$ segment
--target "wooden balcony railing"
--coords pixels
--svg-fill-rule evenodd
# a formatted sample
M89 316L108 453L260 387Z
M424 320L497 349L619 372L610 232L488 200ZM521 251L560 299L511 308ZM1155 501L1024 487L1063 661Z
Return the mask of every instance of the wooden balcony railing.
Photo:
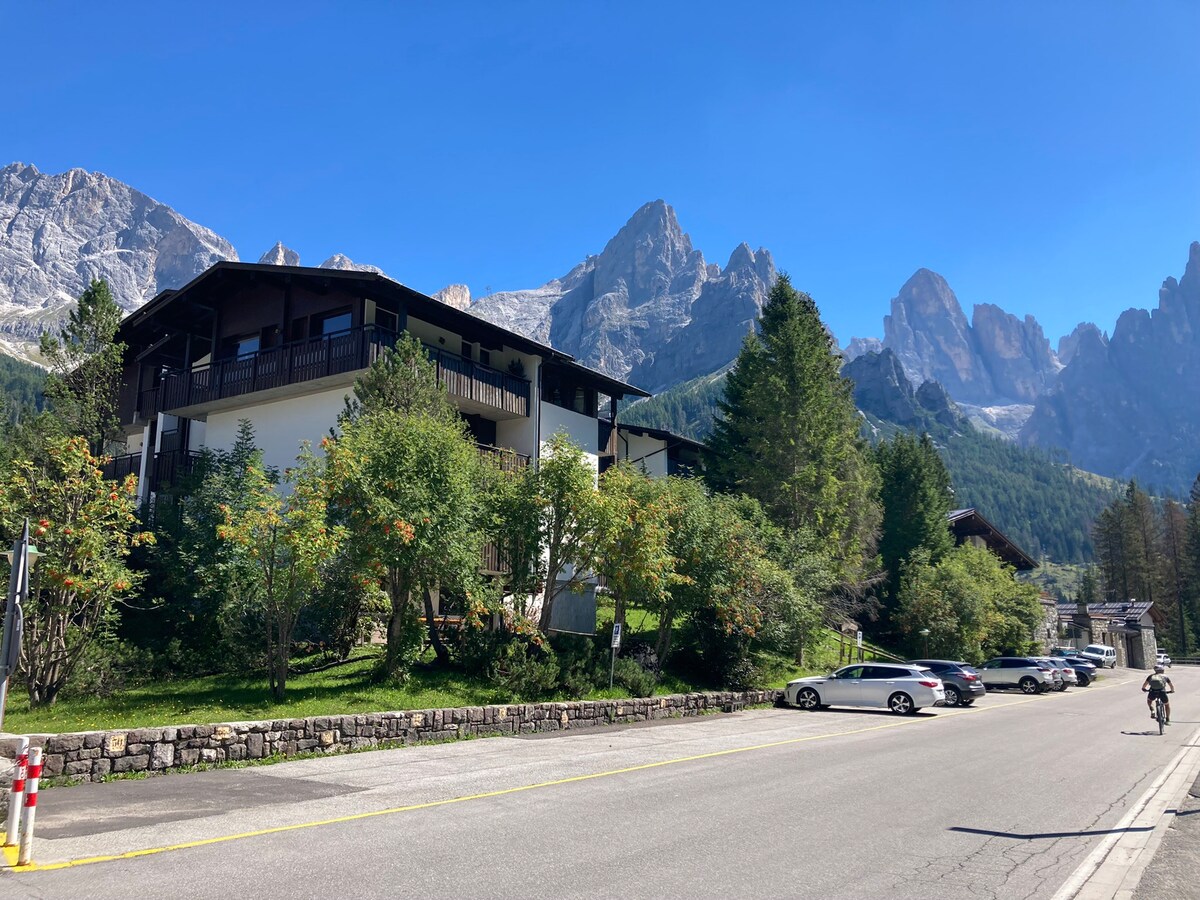
M396 345L397 333L370 325L261 350L244 356L195 367L165 371L158 385L140 392L138 412L144 418L174 410L367 368L385 348ZM513 414L529 416L531 382L436 348L426 347L440 380L451 396L472 400Z
M530 457L507 448L503 448L481 443L475 443L481 458L492 462L502 471L509 473L518 472L527 468L530 462Z

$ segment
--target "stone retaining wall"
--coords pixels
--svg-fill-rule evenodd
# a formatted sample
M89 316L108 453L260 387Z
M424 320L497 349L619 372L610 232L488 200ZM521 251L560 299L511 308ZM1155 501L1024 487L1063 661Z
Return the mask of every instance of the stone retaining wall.
M143 772L158 773L204 763L258 759L275 755L290 756L302 753L336 753L368 748L457 739L469 735L516 734L569 730L592 726L701 715L710 712L732 711L748 704L772 703L781 692L775 690L695 693L639 699L562 702L390 712L206 725L193 725L92 732L30 735L31 744L45 747L43 778L64 776L81 781L98 781L112 774ZM0 741L0 756L13 757L15 741Z

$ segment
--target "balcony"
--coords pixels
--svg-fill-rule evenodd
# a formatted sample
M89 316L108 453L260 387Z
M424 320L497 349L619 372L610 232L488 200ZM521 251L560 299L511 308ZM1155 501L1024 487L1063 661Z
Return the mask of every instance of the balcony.
M165 488L178 485L181 479L192 473L196 462L200 457L200 453L183 449L170 449L155 454L150 461L147 475L152 491L159 492ZM142 454L137 453L114 457L101 467L105 479L121 481L130 474L139 476Z
M253 393L331 379L368 368L385 347L395 346L397 333L369 325L269 348L234 359L164 372L159 384L140 393L138 411L144 419L162 412L194 414L215 408L231 408L236 398ZM447 393L470 407L503 412L513 416L529 416L530 382L436 348L425 348Z
M480 443L475 444L481 459L490 461L504 473L513 473L521 471L527 468L530 462L530 456L521 454L513 450Z

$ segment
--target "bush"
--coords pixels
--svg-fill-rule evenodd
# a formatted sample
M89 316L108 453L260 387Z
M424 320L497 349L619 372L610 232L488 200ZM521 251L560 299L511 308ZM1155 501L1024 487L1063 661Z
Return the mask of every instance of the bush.
M602 682L604 676L603 665L608 655L601 652L601 647L595 639L581 636L567 635L555 635L551 641L559 667L558 685L563 694L577 699L586 695Z
M654 672L646 669L635 660L627 657L616 659L613 674L614 682L628 689L632 697L638 698L652 696L658 680Z
M558 683L559 667L553 653L545 650L519 637L515 637L504 646L501 656L493 664L488 673L492 682L517 700L533 702L552 695Z
M154 662L152 653L129 642L110 638L93 642L82 652L76 669L62 694L63 698L107 697L124 690L130 683L146 676L153 670Z

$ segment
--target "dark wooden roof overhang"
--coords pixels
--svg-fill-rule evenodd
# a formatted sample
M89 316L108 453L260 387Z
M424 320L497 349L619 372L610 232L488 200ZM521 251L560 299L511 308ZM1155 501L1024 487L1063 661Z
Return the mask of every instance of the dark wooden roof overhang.
M399 306L412 316L463 336L467 340L496 351L505 346L569 369L599 392L618 398L651 396L648 392L581 365L570 355L441 302L378 273L371 272L220 261L179 289L163 291L123 320L117 337L138 353L168 333L192 331L195 336L206 337L209 332L202 326L210 320L221 295L264 280L282 286L299 282L310 290L322 292L341 287L389 308Z
M952 510L948 515L948 521L958 543L964 542L968 537L981 536L990 550L1019 571L1028 571L1038 568L1038 563L1028 556L999 530L973 508Z

